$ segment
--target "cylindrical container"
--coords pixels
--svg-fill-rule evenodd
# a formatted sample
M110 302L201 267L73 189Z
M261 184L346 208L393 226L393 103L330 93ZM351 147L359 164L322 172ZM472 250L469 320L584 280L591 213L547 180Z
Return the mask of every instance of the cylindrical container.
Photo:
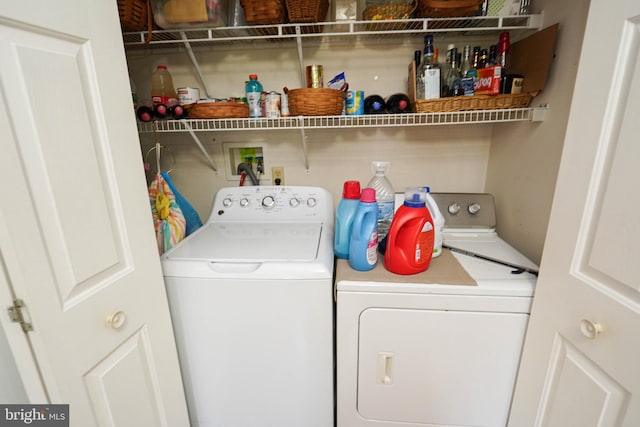
M377 245L378 247L377 219L378 211L376 201L376 193L374 189L370 188L363 188L362 193L353 222L349 245L349 253L348 262L353 269L361 271L368 271L374 268L377 263Z
M394 213L395 193L392 184L385 175L390 163L383 161L372 161L372 167L374 171L374 175L366 186L376 190L376 194L378 209L378 239L381 243L386 236L392 221Z
M269 118L277 118L281 116L281 97L280 93L274 91L270 91L265 94L265 99L264 110L265 112L264 117Z
M311 65L306 67L306 80L307 88L324 88L323 69L323 65Z
M370 95L365 98L364 103L364 108L365 114L377 114L384 113L386 104L384 99L379 95Z
M246 96L249 107L249 118L258 118L262 117L262 113L261 96L263 89L262 84L258 80L258 76L255 74L249 74L249 81L246 83L245 88Z
M347 91L345 98L345 111L346 115L364 115L364 91Z
M158 65L156 70L151 77L151 96L153 105L159 104L163 104L170 107L178 103L177 94L175 90L172 78L165 65Z
M405 202L396 212L387 237L387 244L384 256L384 264L386 269L394 273L407 275L420 273L428 268L433 255L434 239L434 224L429 210L426 206L426 190L422 188L408 188L405 194Z
M185 105L197 103L200 97L200 93L199 88L186 87L182 87L177 89L178 101L180 105Z
M337 258L348 259L349 255L349 244L352 228L353 220L359 204L359 200L361 195L360 182L352 180L344 182L343 187L343 193L342 198L338 204L336 212L334 240L334 253Z
M283 93L280 98L281 100L280 111L281 109L281 117L289 117L290 115L288 99L288 95L287 93Z
M443 215L439 209L435 199L431 196L430 191L430 187L425 187L427 194L426 199L426 203L432 217L434 225L434 238L433 257L437 257L442 254L443 236L443 231L445 223L445 219Z

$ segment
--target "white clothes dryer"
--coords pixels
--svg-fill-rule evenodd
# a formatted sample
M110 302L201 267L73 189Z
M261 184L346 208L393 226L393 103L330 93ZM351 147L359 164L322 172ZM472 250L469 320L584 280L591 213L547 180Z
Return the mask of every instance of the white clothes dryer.
M289 426L329 427L334 425L333 272L333 204L331 195L324 189L313 187L271 186L225 187L216 194L209 220L198 230L161 258L192 427L232 427Z
M464 426L501 427L506 425L536 282L536 266L498 236L495 231L495 214L491 195L433 194L445 217L444 243L447 247L438 258L433 259L428 270L421 274L402 276L385 271L381 256L375 269L369 272L355 272L344 259L338 261L336 273L337 313L337 427ZM471 253L498 260L502 264L479 258ZM464 250L467 256L453 251ZM476 203L471 212L466 208Z

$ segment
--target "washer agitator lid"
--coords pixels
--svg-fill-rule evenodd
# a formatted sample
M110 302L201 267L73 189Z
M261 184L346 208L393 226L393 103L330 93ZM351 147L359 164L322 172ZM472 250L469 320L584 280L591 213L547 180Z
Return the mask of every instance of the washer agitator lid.
M292 222L282 223L274 222L268 223L234 222L213 222L207 224L167 254L166 258L173 261L186 260L199 260L213 262L253 263L258 262L310 262L317 259L322 229L322 223L302 223Z

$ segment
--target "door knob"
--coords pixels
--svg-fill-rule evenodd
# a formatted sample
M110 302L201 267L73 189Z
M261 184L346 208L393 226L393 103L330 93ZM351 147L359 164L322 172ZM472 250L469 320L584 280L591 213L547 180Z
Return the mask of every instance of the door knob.
M603 330L602 326L598 323L595 323L587 319L583 319L580 323L580 329L582 333L586 338L591 339L595 339Z
M126 320L126 315L123 311L119 310L108 316L107 320L107 324L114 329L118 329L120 328L125 324Z

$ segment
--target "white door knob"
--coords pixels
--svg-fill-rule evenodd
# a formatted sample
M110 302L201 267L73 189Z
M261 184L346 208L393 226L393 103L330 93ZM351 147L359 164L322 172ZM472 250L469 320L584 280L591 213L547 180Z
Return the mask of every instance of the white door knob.
M118 329L120 328L125 324L126 320L126 315L123 311L119 310L111 314L107 319L107 324L114 329Z
M583 319L580 323L580 328L582 333L585 337L591 339L595 339L603 331L602 327L599 323L595 323L587 319Z

